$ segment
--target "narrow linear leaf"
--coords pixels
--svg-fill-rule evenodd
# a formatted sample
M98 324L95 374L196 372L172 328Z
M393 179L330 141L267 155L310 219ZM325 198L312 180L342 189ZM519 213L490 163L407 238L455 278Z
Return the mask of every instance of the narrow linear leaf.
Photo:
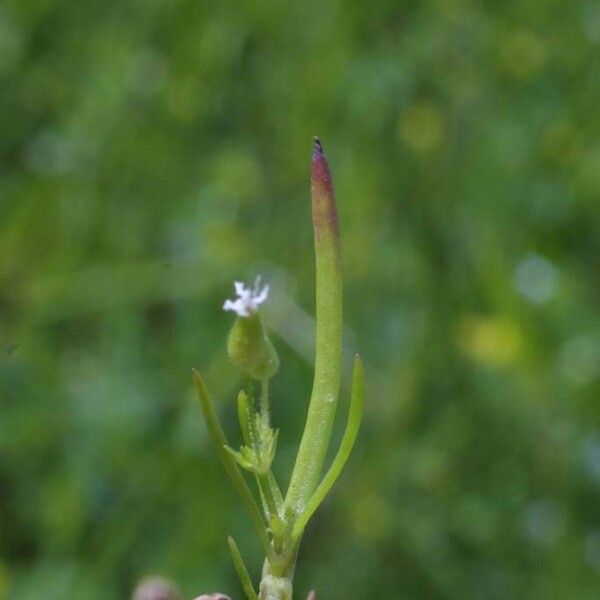
M329 469L314 493L310 498L305 508L294 525L292 534L295 540L300 537L306 525L335 483L341 472L350 454L356 439L362 418L364 401L363 386L364 375L362 361L356 354L353 370L352 390L347 425L338 451Z
M248 571L244 563L236 543L232 536L228 536L228 543L233 562L241 584L248 600L258 600L258 597L255 591Z
M266 556L272 556L272 549L259 507L256 503L249 487L233 458L226 449L228 442L219 422L214 406L201 376L194 368L192 374L198 393L200 403L210 436L227 473L239 494L246 505L256 529L260 541Z

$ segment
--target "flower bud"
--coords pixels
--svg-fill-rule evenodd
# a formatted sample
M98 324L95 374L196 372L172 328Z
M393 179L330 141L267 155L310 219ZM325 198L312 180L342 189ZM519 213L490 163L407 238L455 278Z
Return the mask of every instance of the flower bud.
M266 301L269 289L268 285L260 289L260 277L256 277L253 288L246 288L242 282L235 282L235 290L238 297L234 300L226 300L223 306L223 310L235 312L238 316L234 323L229 335L227 348L229 357L235 365L252 378L261 379L272 377L277 371L279 367L279 361L277 353L268 336L258 311L260 305Z
M251 377L259 380L272 377L277 371L279 367L279 359L276 351L266 332L263 322L258 313L254 313L247 317L238 317L235 321L230 332L227 345L227 349L229 357L235 366Z

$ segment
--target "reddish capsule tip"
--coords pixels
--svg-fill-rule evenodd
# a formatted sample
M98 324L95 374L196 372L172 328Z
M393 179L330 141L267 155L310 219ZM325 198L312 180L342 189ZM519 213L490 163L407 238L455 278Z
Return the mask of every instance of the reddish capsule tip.
M313 139L314 145L312 159L312 179L313 185L321 188L324 193L331 196L333 192L330 171L323 150L322 144L319 138L315 136Z
M313 140L314 144L314 153L317 154L322 155L323 153L323 147L321 142L318 136L314 136Z
M331 233L336 237L338 236L338 221L334 198L333 184L328 164L324 154L322 145L318 137L315 137L311 171L311 180L313 212L313 220L315 228L315 233L317 241L321 239L324 234Z

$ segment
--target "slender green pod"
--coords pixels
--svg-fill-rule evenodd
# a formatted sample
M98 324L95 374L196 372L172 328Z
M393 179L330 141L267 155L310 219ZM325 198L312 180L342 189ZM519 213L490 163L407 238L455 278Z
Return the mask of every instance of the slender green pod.
M313 220L316 273L316 335L315 368L312 392L305 426L286 499L286 508L296 514L300 513L318 485L328 447L335 415L340 383L342 333L342 272L339 225L330 170L319 139L315 137L311 171L312 216Z

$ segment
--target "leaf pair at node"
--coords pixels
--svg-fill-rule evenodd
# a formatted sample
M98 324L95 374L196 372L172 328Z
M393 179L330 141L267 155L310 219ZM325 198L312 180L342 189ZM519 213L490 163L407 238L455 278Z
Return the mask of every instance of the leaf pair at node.
M267 415L262 415L258 413L246 393L243 390L239 392L237 405L239 421L244 443L237 452L228 446L224 447L242 468L253 473L258 476L266 476L270 471L276 450L279 431L271 428Z

